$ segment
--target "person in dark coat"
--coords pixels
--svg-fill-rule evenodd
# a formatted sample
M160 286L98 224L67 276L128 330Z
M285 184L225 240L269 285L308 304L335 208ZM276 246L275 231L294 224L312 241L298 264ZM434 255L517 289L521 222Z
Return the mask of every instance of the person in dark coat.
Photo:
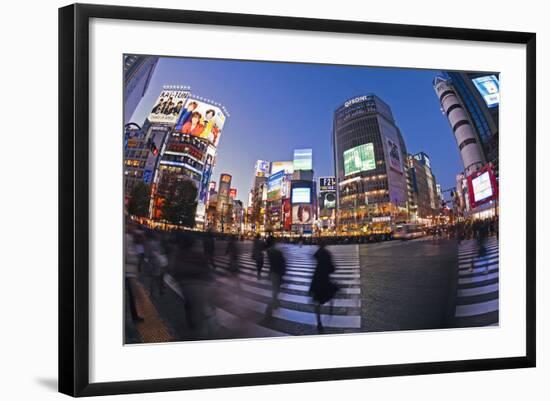
M264 247L264 243L261 238L259 234L257 234L253 242L252 257L255 263L257 274L258 279L260 279L262 270L264 263L264 257L263 253Z
M266 309L266 316L271 317L274 308L275 310L278 306L278 297L283 277L286 272L286 261L282 252L276 248L274 239L271 235L266 242L266 251L270 267L270 277L272 284L272 300Z
M203 250L206 257L208 263L212 269L215 269L216 267L214 259L215 251L215 242L212 231L209 229L203 239Z
M319 248L313 255L317 262L316 268L313 275L309 291L316 304L315 307L315 311L317 319L317 328L320 333L323 332L323 327L320 314L321 306L332 299L339 288L330 280L330 276L335 270L335 269L330 252L326 248L324 242L321 242Z

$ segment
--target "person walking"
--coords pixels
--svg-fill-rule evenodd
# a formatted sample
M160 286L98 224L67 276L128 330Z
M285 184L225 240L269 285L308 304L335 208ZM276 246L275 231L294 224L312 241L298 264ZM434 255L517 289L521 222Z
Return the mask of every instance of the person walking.
M231 235L229 238L227 246L225 253L229 258L228 270L232 274L235 283L236 291L236 295L239 296L241 288L240 286L239 271L239 251L237 242L235 236Z
M260 279L261 277L261 273L264 263L264 257L263 253L265 245L259 234L257 234L254 239L252 253L252 258L255 263L257 274L257 278Z
M211 229L208 229L203 239L203 249L207 262L214 271L216 268L214 256L215 254L215 242L213 234Z
M271 235L266 242L266 252L270 266L270 270L269 272L272 285L272 298L271 302L266 309L266 317L271 317L274 309L278 308L279 301L278 297L282 283L282 279L286 272L286 261L282 252L275 247L275 240Z
M332 300L338 289L337 285L331 281L330 276L335 270L335 267L332 260L332 256L326 248L325 243L321 242L319 248L313 255L317 262L315 271L312 278L309 291L315 303L315 310L317 322L317 329L320 334L324 331L321 319L321 306L327 302Z

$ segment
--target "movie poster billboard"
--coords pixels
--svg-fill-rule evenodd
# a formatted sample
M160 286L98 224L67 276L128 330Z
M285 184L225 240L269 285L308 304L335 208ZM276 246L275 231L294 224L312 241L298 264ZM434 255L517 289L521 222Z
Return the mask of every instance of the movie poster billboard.
M149 121L153 123L172 124L172 125L176 124L184 109L185 103L189 96L189 91L175 90L163 90L154 105L148 117Z
M387 146L387 150L390 167L395 170L401 173L403 172L402 167L400 151L399 147L396 143L389 139L387 139L386 142Z
M222 110L218 107L193 98L189 98L176 125L175 130L177 132L194 136L208 141L217 148L226 118Z
M267 182L267 201L275 201L280 199L282 195L281 195L283 183L284 175L284 171L279 171L278 173L270 175Z
M302 204L298 205L292 205L292 224L300 225L311 224L313 223L313 209L312 205L308 204Z

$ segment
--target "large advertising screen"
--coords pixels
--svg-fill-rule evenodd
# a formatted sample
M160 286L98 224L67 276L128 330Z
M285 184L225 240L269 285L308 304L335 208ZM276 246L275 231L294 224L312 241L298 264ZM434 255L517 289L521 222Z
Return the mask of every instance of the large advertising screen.
M472 183L474 199L476 203L488 198L492 196L493 193L490 176L488 170L472 180Z
M274 201L280 199L282 190L284 175L284 171L280 171L277 173L272 175L268 178L267 185L267 201Z
M259 177L263 177L267 175L269 171L270 163L267 161L261 160L257 160L255 166L255 175Z
M376 168L376 161L375 159L373 143L367 143L347 150L343 152L344 160L344 171L346 176L359 172L372 170Z
M334 209L336 206L336 194L335 190L330 192L323 192L321 196L322 204L322 208L327 209Z
M296 205L292 206L292 224L301 224L299 225L308 224L313 224L313 210L312 205L304 204Z
M176 124L177 121L184 109L184 105L189 96L189 91L173 90L163 90L157 99L148 117L149 121L153 123Z
M293 164L294 170L312 170L312 149L294 149L294 157Z
M294 171L294 166L292 161L276 161L271 163L271 174L274 174L280 171L284 171L286 175L287 174L292 174Z
M389 139L387 139L386 142L389 161L390 167L395 170L399 172L403 172L402 167L399 145Z
M327 177L320 177L319 180L319 190L320 192L331 191L335 191L336 189L336 180L334 176L331 176Z
M311 190L310 188L300 187L293 187L292 190L291 198L292 204L305 203L311 203Z
M487 76L473 78L472 80L475 86L483 98L489 108L496 107L499 105L500 98L499 91L499 81L496 75L491 75Z
M189 98L174 129L178 132L195 136L207 140L213 145L217 147L219 142L220 137L226 118L224 114L220 108L193 98Z

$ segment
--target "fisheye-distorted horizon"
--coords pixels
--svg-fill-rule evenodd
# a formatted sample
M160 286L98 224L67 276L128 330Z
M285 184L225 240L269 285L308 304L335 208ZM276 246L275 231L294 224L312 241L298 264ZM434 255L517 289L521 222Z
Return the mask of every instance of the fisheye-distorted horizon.
M432 80L440 71L388 68L222 60L161 57L145 94L131 120L142 125L164 85L190 85L192 94L215 100L225 106L230 114L224 127L219 144L217 160L212 179L217 182L221 172L233 175L232 186L237 188L237 198L246 203L254 172L255 161L259 159L271 161L292 160L294 148L313 148L313 167L316 176L334 175L331 141L333 111L347 99L371 93L375 94L390 106L396 122L402 133L409 153L425 152L430 158L432 170L442 189L455 187L455 175L463 169L457 147L446 118L441 114L439 102L432 87Z

